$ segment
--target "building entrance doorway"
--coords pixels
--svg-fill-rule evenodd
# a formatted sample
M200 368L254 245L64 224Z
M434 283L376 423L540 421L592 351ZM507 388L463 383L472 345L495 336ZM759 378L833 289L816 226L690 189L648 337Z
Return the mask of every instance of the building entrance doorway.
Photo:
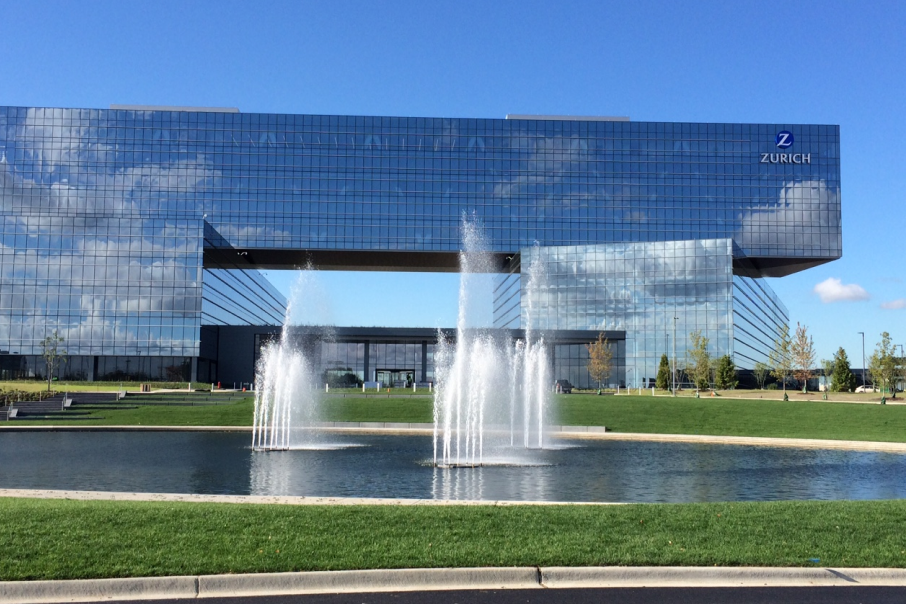
M415 379L415 373L414 369L379 369L376 370L376 380L391 387L398 388L411 387Z

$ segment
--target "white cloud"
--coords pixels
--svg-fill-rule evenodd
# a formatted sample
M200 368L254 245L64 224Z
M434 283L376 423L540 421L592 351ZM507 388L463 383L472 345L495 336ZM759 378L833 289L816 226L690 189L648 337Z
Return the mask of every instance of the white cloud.
M824 181L787 182L782 190L776 203L768 203L747 209L738 216L739 226L733 240L751 256L772 256L777 254L804 258L815 257L826 258L828 254L839 251L840 216L839 189L827 187Z
M871 297L866 290L857 284L842 284L841 280L836 278L829 278L824 281L816 285L813 290L820 298L823 303L829 303L843 301L855 301L866 300Z
M902 298L887 302L880 303L881 308L886 309L902 309L906 308L906 298Z

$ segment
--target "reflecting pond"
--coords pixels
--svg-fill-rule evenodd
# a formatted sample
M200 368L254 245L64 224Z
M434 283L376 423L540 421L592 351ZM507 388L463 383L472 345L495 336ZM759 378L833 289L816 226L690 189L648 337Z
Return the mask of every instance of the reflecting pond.
M690 502L819 499L890 499L906 497L906 455L873 452L622 441L563 441L557 449L537 451L527 465L442 469L431 467L432 438L425 436L336 435L330 438L346 449L252 452L249 434L221 432L87 432L0 433L0 488L16 488L185 493L492 500L630 502Z

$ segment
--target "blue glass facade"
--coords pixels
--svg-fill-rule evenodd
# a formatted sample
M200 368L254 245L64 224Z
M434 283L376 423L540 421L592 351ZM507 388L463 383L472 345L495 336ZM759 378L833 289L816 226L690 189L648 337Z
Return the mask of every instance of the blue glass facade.
M89 376L100 377L105 362L126 370L116 358L165 357L194 365L204 360L201 325L280 323L286 302L253 269L301 265L308 257L324 268L390 268L420 270L455 270L463 213L482 222L504 273L512 268L512 257L532 247L572 249L619 259L619 246L645 254L685 242L720 242L720 259L709 252L703 258L721 265L721 281L708 290L706 305L718 305L720 312L683 316L683 326L704 325L719 349L734 353L743 367L764 352L760 332L786 315L761 277L785 275L841 256L839 127L827 125L708 124L548 119L456 119L252 114L238 112L0 107L0 355L36 355L47 333L57 328ZM573 304L564 323L614 328L629 315L609 316L607 307ZM626 344L627 359L649 359L665 315L646 323ZM578 294L604 278L594 268L578 281L554 276ZM499 323L513 325L513 304L500 306ZM751 338L732 328L749 317ZM698 296L696 286L685 287L675 300ZM635 370L638 378L650 374L647 360ZM563 251L539 251L554 261ZM199 380L217 374L211 365ZM642 309L658 303L643 297Z
M626 361L615 365L611 376L614 384L646 385L655 379L661 354L672 358L675 338L680 366L690 345L689 334L696 330L709 340L709 352L714 356L732 355L739 367L752 368L757 361L765 362L781 325L789 321L786 309L762 279L733 274L733 241L728 239L665 242L601 244L590 246L535 246L521 251L522 267L540 261L545 268L540 284L531 287L528 275L515 272L498 280L495 310L495 326L510 328L525 326L546 332L562 330L625 331L625 351L614 357ZM577 359L562 376L581 388L595 386L586 371L587 351L580 347L568 353Z

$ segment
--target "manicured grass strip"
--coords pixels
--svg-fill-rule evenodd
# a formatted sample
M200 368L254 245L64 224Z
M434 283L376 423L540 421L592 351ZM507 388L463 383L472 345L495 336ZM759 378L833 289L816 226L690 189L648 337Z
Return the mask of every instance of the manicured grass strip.
M76 420L67 420L63 414L46 420L13 420L12 425L69 425L78 426L101 425L144 425L167 426L251 426L253 421L253 398L248 398L231 403L212 405L182 406L170 405L140 406L133 409L119 409L101 408L92 410L88 417ZM123 404L133 404L127 398ZM80 411L77 405L73 410ZM199 399L200 403L208 399Z
M906 406L790 401L744 400L655 397L600 397L592 395L562 395L557 398L560 417L559 422L566 425L604 425L616 432L717 435L906 442Z
M407 506L299 506L7 499L0 500L0 561L0 580L55 579L380 568L560 565L707 565L810 566L817 557L821 566L906 567L906 540L901 532L906 520L906 501L841 502L795 502L602 506L425 507Z
M253 422L253 398L248 398L232 403L213 405L183 406L171 405L140 406L134 409L94 409L86 419L67 420L64 415L45 420L15 420L15 425L145 425L168 426L251 426ZM433 421L432 413L433 403L431 399L410 397L397 398L328 398L323 403L324 421L428 423ZM123 404L135 404L133 400L125 399ZM198 399L202 402L208 399Z
M403 398L330 398L323 402L324 419L328 421L380 422L433 423L433 398Z
M884 405L791 401L680 398L641 396L560 395L554 398L558 415L554 422L565 425L604 425L616 432L692 434L896 442L906 442L906 405ZM251 426L254 402L250 398L235 403L212 406L157 406L126 410L105 409L93 412L93 416L104 418L67 421L61 417L20 423L47 424L96 425ZM328 421L428 423L432 421L432 399L411 397L387 398L355 398L328 398L323 402L324 419Z

